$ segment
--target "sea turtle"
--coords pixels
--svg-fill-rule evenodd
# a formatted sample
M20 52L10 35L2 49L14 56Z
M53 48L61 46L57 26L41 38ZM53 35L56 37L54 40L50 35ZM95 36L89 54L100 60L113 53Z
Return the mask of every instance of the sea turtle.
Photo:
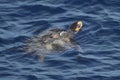
M34 37L29 40L28 41L26 45L27 52L36 52L39 56L39 60L42 62L44 60L44 56L45 54L56 53L63 51L64 51L70 48L75 47L74 40L73 42L73 37L82 27L82 21L77 21L75 22L70 26L68 30L56 29L50 29L46 31L41 34L38 35Z

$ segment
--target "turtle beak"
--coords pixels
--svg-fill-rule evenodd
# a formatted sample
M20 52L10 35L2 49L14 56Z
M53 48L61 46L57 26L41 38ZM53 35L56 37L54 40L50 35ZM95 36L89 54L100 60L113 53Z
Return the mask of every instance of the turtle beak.
M76 24L76 26L74 30L76 32L77 32L81 29L83 24L82 21L78 21Z

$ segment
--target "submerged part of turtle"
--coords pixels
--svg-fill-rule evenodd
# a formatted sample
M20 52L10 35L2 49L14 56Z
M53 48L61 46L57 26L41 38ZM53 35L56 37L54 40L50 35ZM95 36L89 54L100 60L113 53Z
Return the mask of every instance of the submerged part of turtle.
M73 36L80 30L82 26L82 22L80 21L76 21L78 22L73 23L68 30L54 29L50 29L44 32L43 33L36 36L27 41L26 46L25 45L26 51L29 53L33 53L31 52L36 53L37 53L38 56L39 54L39 60L42 62L44 60L44 56L45 54L56 53L60 53L67 50L78 49L76 50L81 50L80 47L79 45L78 47L78 43L77 45L73 39Z

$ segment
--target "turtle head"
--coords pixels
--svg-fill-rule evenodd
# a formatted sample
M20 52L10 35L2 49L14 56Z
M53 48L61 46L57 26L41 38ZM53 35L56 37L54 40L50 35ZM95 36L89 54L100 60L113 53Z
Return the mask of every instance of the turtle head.
M75 22L70 26L70 30L76 33L77 32L81 29L83 24L82 25L82 21L78 21L76 22Z

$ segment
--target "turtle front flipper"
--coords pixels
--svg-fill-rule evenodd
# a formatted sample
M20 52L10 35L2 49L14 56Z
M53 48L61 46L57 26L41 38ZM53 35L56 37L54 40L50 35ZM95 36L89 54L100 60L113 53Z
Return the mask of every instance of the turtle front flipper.
M44 58L45 58L44 54L40 54L39 56L38 54L38 61L42 63L43 61L44 63Z
M71 43L73 46L74 50L78 51L79 52L84 53L83 49L81 48L78 42L77 42L72 38L70 38Z

